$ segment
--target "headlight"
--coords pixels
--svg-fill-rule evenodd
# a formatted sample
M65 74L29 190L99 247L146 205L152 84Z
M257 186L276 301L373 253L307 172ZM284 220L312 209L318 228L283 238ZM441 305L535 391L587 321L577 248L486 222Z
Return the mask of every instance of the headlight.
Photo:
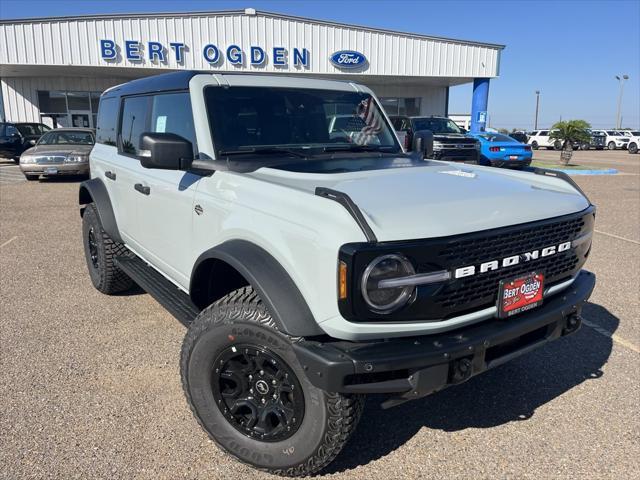
M443 148L443 143L438 141L434 141L433 144L433 149L435 150L439 150Z
M35 157L34 157L30 155L25 155L23 154L20 158L20 163L23 164L31 164L35 163Z
M379 282L383 280L409 276L415 274L414 268L410 261L404 256L397 254L389 254L378 257L371 262L364 271L361 283L361 290L363 298L369 307L376 313L385 314L393 312L407 303L414 291L415 286L410 285L388 288L379 288Z
M78 163L85 162L89 159L88 158L87 156L77 155L69 155L69 156L65 158L65 163Z
M35 145L36 144L36 140L34 139L30 139L28 143L32 145Z

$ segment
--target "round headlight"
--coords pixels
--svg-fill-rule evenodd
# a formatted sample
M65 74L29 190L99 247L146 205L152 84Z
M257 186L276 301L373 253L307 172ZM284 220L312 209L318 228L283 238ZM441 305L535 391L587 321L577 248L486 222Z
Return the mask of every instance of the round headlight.
M410 298L414 290L415 286L408 286L388 288L379 288L379 282L383 280L414 275L415 271L413 266L407 258L398 254L388 254L376 258L368 265L363 274L361 286L362 295L366 303L374 312L382 314L390 313L405 305Z

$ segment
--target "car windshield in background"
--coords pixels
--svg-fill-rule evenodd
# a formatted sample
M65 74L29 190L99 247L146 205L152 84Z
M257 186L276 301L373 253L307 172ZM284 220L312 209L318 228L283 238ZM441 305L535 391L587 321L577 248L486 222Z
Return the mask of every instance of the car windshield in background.
M37 145L92 145L95 143L93 135L89 132L51 131L41 137Z
M502 134L483 134L478 136L481 137L486 140L490 142L514 142L514 139L512 137Z
M428 130L434 133L443 134L450 133L457 134L461 134L463 133L456 123L451 120L442 118L430 118L416 118L412 119L413 127L415 131Z
M16 124L15 126L18 130L23 136L38 136L50 130L47 126L39 124Z
M226 88L210 87L204 91L214 145L220 155L245 151L269 154L282 150L296 151L313 149L340 150L374 150L400 152L400 147L380 108L371 95L365 93L296 88L238 87Z

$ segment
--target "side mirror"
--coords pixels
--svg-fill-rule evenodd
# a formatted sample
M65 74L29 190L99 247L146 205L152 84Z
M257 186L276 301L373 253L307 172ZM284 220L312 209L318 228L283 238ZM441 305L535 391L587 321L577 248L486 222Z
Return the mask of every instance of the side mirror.
M193 159L193 148L191 142L176 134L170 133L162 133L146 132L141 135L141 149L139 153L139 157L141 164L144 168L156 169L175 170L185 169Z
M421 154L425 158L433 158L433 132L428 130L421 130L414 133L412 143L412 150Z
M9 136L12 138L21 138L21 137L20 133L13 133Z

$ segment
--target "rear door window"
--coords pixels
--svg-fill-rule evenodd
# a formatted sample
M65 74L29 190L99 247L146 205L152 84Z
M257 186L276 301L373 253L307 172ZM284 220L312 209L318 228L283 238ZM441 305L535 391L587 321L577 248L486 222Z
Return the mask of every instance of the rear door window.
M548 136L549 134L549 132L547 131L540 131L539 134L541 136Z
M150 96L140 96L138 97L132 97L124 98L123 103L119 135L120 140L119 147L119 152L128 155L138 156L140 152L140 142L142 133L149 131L148 124L149 100Z

